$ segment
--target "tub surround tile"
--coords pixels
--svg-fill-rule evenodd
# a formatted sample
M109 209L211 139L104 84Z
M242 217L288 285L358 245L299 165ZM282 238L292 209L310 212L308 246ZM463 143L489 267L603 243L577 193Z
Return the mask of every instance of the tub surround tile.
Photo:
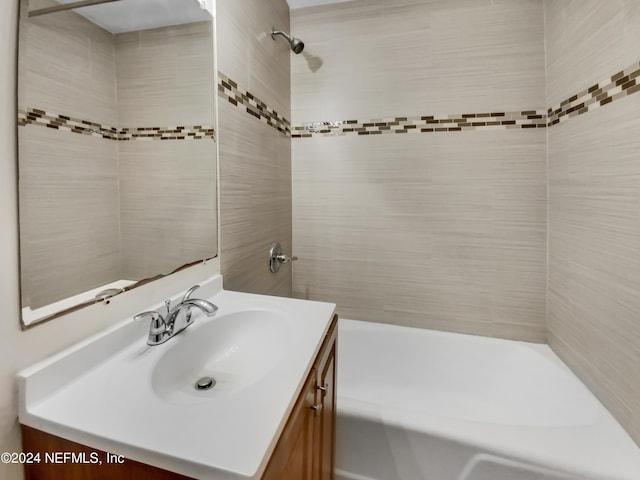
M248 83L240 82L240 85L246 86L254 95L267 102L273 109L290 118L291 102L291 86L290 65L292 57L297 56L291 52L289 43L279 36L273 39L270 34L272 25L277 30L290 31L290 12L287 2L282 0L252 0L252 23L249 36L249 58L250 65Z
M424 115L417 117L392 117L363 120L349 120L306 122L294 125L292 138L310 138L314 136L359 135L417 133L459 132L487 128L496 130L536 128L545 128L547 124L545 110L525 110L517 112L494 112L432 115Z
M232 105L263 122L287 136L291 136L291 126L290 121L260 99L251 93L238 86L236 82L219 71L218 93L221 98L225 99Z
M547 52L547 99L551 107L548 112L552 128L548 129L549 223L549 265L547 319L550 345L607 407L636 442L640 444L640 325L637 318L640 307L640 216L640 164L638 160L640 119L640 67L638 48L640 40L640 6L635 0L595 1L544 0Z
M276 275L268 270L267 258L270 245L275 241L280 241L286 254L292 254L291 222L292 218L291 185L290 62L294 55L283 38L271 39L271 27L290 32L289 9L285 0L217 0L218 69L217 88L219 115L220 223L220 247L221 271L225 278L225 288L255 293L290 296L292 289L292 265L284 265Z
M558 104L547 109L548 126L553 126L570 118L589 112L640 91L640 62L636 61L623 70L613 74L602 81L592 85L567 98Z
M19 40L23 53L18 66L21 87L18 93L18 106L36 106L42 110L65 113L72 117L86 119L96 117L106 124L113 125L118 124L116 81L116 55L113 35L72 11L64 11L55 14L29 18L23 15L20 21ZM27 2L22 2L22 8L28 8Z
M217 221L216 190L211 188L216 182L215 146L211 141L142 141L118 142L118 162L120 225L120 240L122 256L121 272L124 278L146 278L153 274L161 273L168 274L186 263L209 258L216 255Z
M464 143L452 135L402 135L315 137L302 141L293 141L294 246L300 261L294 263L294 296L318 300L332 297L345 317L544 342L546 231L545 130L515 130L501 131L469 131Z
M336 299L339 312L347 317L536 341L545 341L546 213L545 139L547 122L544 82L543 11L540 1L518 0L497 2L492 0L406 1L360 0L292 11L292 31L307 43L305 53L292 57L294 252L300 259L294 266L294 294L303 298Z
M516 111L528 105L538 110L544 107L544 56L542 3L535 1L496 2L481 0L450 0L446 2L423 1L417 2L357 0L350 2L292 11L292 32L306 42L307 47L302 55L292 56L292 120L297 124L308 121L352 118L367 119L394 112L412 117L428 112L467 112Z
M213 126L198 125L192 126L151 127L121 128L118 134L118 141L143 140L199 140L204 139L215 140L215 132Z
M291 229L291 139L275 129L238 109L229 102L219 102L220 118L225 118L220 123L220 219L221 269L225 277L225 288L254 293L289 296L291 292L291 265L284 265L277 274L270 273L267 262L269 248L272 242L280 241L286 253L292 255Z
M21 247L21 275L23 304L36 308L96 287L109 283L118 278L120 264L117 145L110 140L79 135L69 135L65 142L59 142L59 132L51 128L23 128L23 142L18 146L21 159L19 180ZM70 251L76 261L69 263ZM54 149L50 148L53 143L59 145Z
M94 136L112 140L118 140L118 128L91 121L72 118L68 115L58 114L35 108L18 109L18 126L24 126L31 125L45 127L53 129Z
M290 117L290 65L292 54L288 43L281 37L272 40L270 33L272 27L285 31L290 31L289 8L285 0L219 0L217 7L217 35L223 48L218 49L218 69L226 75L264 101L271 107L286 117Z
M592 0L571 1L567 0L544 0L546 47L547 92L546 103L550 106L559 104L571 92L576 93L591 84L586 83L608 78L614 73L638 60L638 45L640 45L640 9L637 0L612 0L608 1Z
M583 115L549 129L549 270L547 319L551 346L602 400L638 443L640 434L631 419L634 414L630 407L640 401L639 376L637 367L640 363L640 330L637 313L640 309L640 258L637 247L640 237L640 224L638 213L640 206L640 169L637 153L640 148L637 132L640 127L640 96L634 95L623 101L613 103L588 115Z
M292 138L310 138L317 135L332 136L349 134L360 135L368 135L398 133L423 133L468 131L480 128L505 129L520 128L541 128L550 127L574 117L583 114L640 91L640 62L636 62L625 69L600 82L569 97L559 104L544 111L540 110L525 110L517 112L495 112L431 115L377 118L365 120L352 119L348 120L305 122L293 126Z
M523 110L515 112L494 112L422 115L414 117L408 116L362 119L316 121L293 124L292 138L311 138L315 136L366 135L420 133L460 132L481 129L503 130L512 129L533 129L551 127L575 117L622 99L640 91L640 61L635 63L603 80L568 97L558 104L545 110Z
M23 287L23 305L38 307L121 278L149 278L161 273L168 273L185 264L215 256L217 250L216 217L216 197L210 187L216 184L214 114L215 88L213 54L212 21L113 35L71 11L48 16L21 19L19 76L21 84L17 111L19 144L21 192L32 192L20 201ZM180 230L170 223L180 216L185 224ZM54 245L48 252L43 237ZM173 189L178 178L182 186ZM67 255L70 247L75 255Z
M118 111L117 125L132 126L212 125L214 121L215 83L213 40L213 22L206 21L114 35L116 56Z

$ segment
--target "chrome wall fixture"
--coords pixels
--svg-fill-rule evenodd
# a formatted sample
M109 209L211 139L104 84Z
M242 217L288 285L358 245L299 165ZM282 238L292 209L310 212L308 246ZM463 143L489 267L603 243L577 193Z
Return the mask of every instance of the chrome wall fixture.
M272 27L271 36L275 40L276 35L281 35L289 41L291 49L295 54L299 54L303 51L304 47L304 43L300 39L293 36L282 31L279 31Z
M298 259L296 256L288 257L283 253L282 247L279 242L275 242L270 246L269 257L269 268L272 273L277 273L283 263L289 263Z

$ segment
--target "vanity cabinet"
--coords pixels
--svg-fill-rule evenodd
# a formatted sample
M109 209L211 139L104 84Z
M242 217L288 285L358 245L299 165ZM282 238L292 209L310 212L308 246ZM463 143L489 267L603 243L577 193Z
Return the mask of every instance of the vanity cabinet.
M336 396L335 385L337 322L337 315L335 315L316 360L280 437L263 476L261 480L333 480L335 432L335 400Z
M337 336L337 315L334 315L330 327L292 411L278 440L261 480L333 480L334 456L336 340ZM76 459L85 459L86 463L61 459L60 463L46 462L25 464L25 480L117 480L124 479L147 480L191 480L187 477L128 459L122 464L108 462L109 454L44 432L22 424L23 452L40 452L43 458L46 452L72 452ZM98 466L91 462L96 454L102 463Z

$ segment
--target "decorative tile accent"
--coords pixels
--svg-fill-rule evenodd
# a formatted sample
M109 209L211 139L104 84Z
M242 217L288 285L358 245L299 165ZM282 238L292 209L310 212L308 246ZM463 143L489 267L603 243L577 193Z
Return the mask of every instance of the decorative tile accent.
M119 141L140 140L150 139L153 140L187 140L210 139L215 140L215 135L213 127L198 125L196 126L153 127L124 128L119 131Z
M418 133L457 132L481 129L522 129L551 127L559 123L640 91L640 62L636 62L627 68L596 84L566 99L546 112L538 110L526 110L518 112L498 112L428 115L417 117L391 117L375 119L308 122L294 126L292 134L290 122L254 95L240 88L236 82L219 71L218 95L284 134L293 138L308 138L316 136L364 135ZM29 124L119 141L142 140L169 140L216 139L213 126L187 126L118 128L33 108L18 111L18 126L25 126Z
M417 117L395 117L366 120L347 120L328 122L312 122L294 126L293 138L307 138L315 136L332 136L352 134L364 135L416 133L453 132L481 129L508 129L545 128L547 124L545 111L528 110L517 112L498 112L432 115Z
M18 126L34 125L86 135L94 136L117 141L144 140L180 140L215 139L215 134L213 126L188 126L119 128L79 119L34 108L18 111Z
M219 77L218 90L219 96L228 100L228 102L239 108L244 110L249 114L264 122L287 136L291 136L291 125L289 120L279 114L273 109L254 95L247 91L240 88L238 84L222 73L218 72Z
M568 119L595 109L632 94L640 91L640 83L637 83L640 76L640 62L636 62L627 68L600 82L564 100L560 104L548 109L547 113L548 119L548 126L553 126Z
M488 128L497 129L522 129L551 127L559 123L640 91L640 62L636 62L627 68L596 84L570 97L546 111L531 110L516 112L501 112L433 115L417 117L399 117L364 120L348 120L311 122L294 125L292 138L308 138L316 136L367 135L398 133L417 133L456 132Z
M70 132L116 140L118 139L118 129L115 127L104 125L89 121L72 118L68 116L57 114L34 108L27 108L27 110L18 110L18 126L25 126L30 124L54 129L70 131Z

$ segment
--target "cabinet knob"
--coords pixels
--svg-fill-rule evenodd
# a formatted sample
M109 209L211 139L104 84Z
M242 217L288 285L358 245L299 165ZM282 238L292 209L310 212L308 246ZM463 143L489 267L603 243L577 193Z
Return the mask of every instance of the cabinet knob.
M322 409L323 408L322 403L317 403L319 404L313 405L310 408L315 411L315 414L318 415L321 413Z
M316 388L320 391L322 392L323 397L326 396L326 395L328 391L328 384L324 384L324 386L317 386Z

